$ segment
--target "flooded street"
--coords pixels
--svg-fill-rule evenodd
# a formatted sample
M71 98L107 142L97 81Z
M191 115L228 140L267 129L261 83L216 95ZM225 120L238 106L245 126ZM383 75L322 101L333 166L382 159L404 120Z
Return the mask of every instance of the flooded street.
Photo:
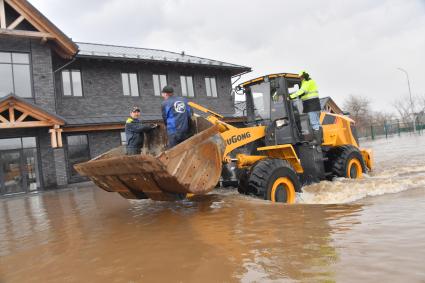
M360 181L340 180L307 186L295 205L276 204L240 195L232 191L222 189L207 195L180 202L128 201L115 194L107 193L88 184L74 189L20 197L0 199L0 282L316 282L320 281L355 282L425 282L425 136L406 136L364 143L363 147L373 147L377 169Z

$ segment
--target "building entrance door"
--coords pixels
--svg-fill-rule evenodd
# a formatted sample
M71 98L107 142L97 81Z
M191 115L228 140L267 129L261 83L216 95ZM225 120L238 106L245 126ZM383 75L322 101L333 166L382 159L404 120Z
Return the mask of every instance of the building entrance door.
M0 139L0 195L6 195L11 194L24 193L38 190L40 186L40 182L37 158L36 140L33 136L26 138Z
M21 150L9 150L7 151L0 151L0 165L1 169L0 178L1 188L2 186L1 194L11 194L25 192L25 189L22 168L22 157Z

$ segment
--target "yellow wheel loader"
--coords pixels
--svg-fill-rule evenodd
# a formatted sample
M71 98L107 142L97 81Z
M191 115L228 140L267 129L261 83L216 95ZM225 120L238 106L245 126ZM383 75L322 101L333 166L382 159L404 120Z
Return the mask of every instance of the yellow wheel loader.
M276 202L293 203L302 186L323 180L331 180L335 177L358 178L373 167L372 150L360 149L353 119L346 116L322 112L320 118L323 136L313 135L308 115L303 113L299 102L290 100L289 95L300 87L301 81L298 75L285 73L267 75L240 84L235 90L245 96L247 120L243 127L236 127L224 122L221 115L192 102L188 104L206 117L197 115L193 119L193 136L170 150L165 150L165 133L163 129L149 137L141 155L127 156L121 146L87 162L74 166L78 172L89 177L99 187L110 192L117 192L126 198L139 199L150 198L154 200L174 200L183 198L190 194L204 194L214 189L220 179L223 164L235 162L238 191L243 194L251 195Z

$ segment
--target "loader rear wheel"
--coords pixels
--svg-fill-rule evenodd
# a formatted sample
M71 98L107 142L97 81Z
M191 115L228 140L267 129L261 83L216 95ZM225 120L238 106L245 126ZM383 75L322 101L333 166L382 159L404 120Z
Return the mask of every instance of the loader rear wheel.
M295 203L296 192L301 192L301 186L297 174L291 166L286 160L278 159L265 159L260 161L252 168L248 183L249 190L259 196L267 200L271 200L272 202Z
M243 169L236 168L235 174L238 181L238 192L241 194L249 194L248 184L249 176L249 172L247 168L241 168Z
M333 176L349 178L354 179L359 179L363 177L363 172L366 172L366 167L362 156L360 151L356 147L349 145L334 148L329 154L330 163L329 165L331 172Z

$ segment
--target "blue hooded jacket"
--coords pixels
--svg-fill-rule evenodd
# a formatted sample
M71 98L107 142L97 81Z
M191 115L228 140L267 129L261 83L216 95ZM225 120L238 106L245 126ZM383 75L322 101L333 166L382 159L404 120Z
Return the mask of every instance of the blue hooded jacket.
M167 135L173 134L188 133L190 129L191 109L188 103L187 99L180 97L176 96L172 96L163 101L161 106L162 110L162 116L167 129Z

